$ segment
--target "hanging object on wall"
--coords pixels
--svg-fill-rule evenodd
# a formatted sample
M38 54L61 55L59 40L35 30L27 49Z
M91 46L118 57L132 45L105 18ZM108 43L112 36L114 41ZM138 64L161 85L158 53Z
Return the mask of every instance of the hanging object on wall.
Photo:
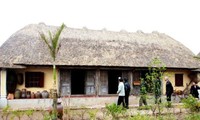
M23 74L22 73L18 73L17 76L17 83L20 85L24 84L23 83Z

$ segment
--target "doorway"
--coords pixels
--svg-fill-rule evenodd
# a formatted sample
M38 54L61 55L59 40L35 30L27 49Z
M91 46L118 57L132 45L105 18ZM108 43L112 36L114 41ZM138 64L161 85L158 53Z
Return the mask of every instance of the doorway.
M84 90L85 86L85 79L86 71L84 70L71 70L71 92L72 96L74 94L84 94L85 92L85 88Z
M113 71L108 71L108 94L116 94L116 93L118 89L118 77L121 77L122 76L122 72L118 70L111 70Z

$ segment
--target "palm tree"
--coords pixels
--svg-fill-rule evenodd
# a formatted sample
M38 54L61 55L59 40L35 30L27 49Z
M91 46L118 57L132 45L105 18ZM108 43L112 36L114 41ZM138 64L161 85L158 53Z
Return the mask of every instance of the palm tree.
M40 36L41 38L45 43L48 47L50 52L50 54L53 60L53 104L52 119L55 120L57 119L57 95L56 80L56 67L55 63L56 57L60 47L61 47L61 44L59 42L59 38L61 33L65 26L63 23L54 35L52 35L52 34L49 30L49 37L47 38L44 33L40 33Z

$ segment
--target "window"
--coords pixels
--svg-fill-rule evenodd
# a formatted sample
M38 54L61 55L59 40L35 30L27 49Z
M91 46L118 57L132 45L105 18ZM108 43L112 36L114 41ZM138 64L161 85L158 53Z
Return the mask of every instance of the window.
M44 73L42 72L26 72L25 75L25 87L44 87Z
M175 86L183 86L183 74L175 74Z

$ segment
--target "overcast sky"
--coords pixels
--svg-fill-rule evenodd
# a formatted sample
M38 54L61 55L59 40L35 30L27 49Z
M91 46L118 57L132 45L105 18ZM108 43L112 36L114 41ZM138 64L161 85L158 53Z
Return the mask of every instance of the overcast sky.
M43 22L48 25L52 25L59 26L64 22L68 27L77 28L87 27L89 29L95 29L100 30L104 28L108 30L116 31L125 30L131 32L136 32L138 29L146 33L151 33L152 31L156 31L167 34L176 40L179 41L191 50L195 54L200 52L200 0L0 0L0 46L14 33L25 26L29 24L37 24Z

